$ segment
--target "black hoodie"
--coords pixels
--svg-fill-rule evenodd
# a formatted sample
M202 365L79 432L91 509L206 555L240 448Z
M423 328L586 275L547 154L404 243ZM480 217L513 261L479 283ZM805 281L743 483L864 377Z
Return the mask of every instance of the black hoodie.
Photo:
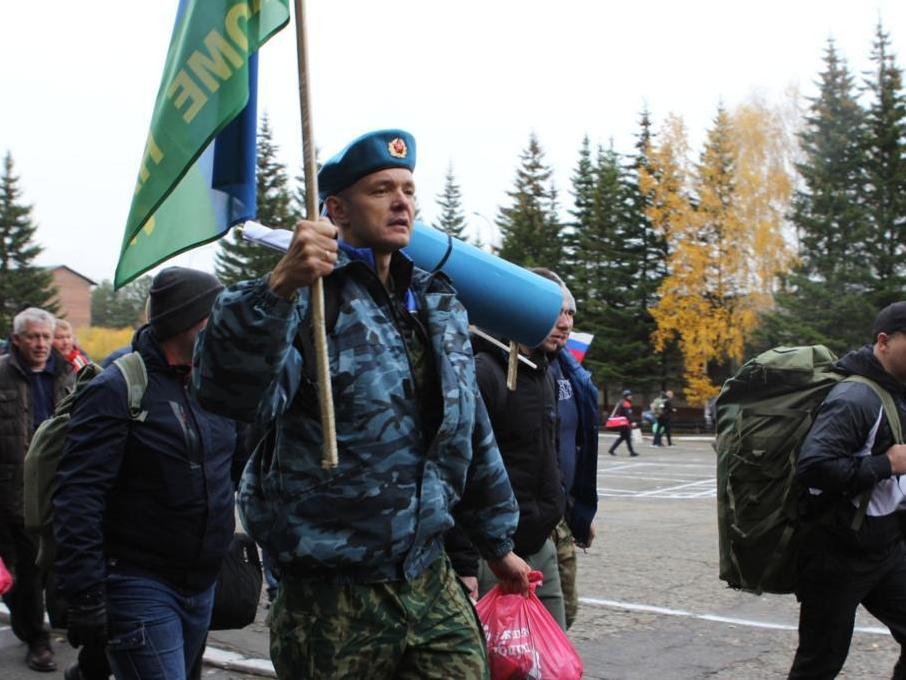
M880 550L902 537L897 509L906 502L906 478L892 477L890 463L885 453L895 442L880 400L870 386L854 382L842 382L835 386L818 410L815 421L801 448L797 468L797 477L809 488L811 498L823 508L834 507L829 520L822 523L841 549L865 551ZM861 375L876 382L893 396L902 422L906 413L905 388L885 371L874 355L872 345L848 353L835 366L835 370L846 375ZM863 491L872 490L866 518L857 534L849 528Z

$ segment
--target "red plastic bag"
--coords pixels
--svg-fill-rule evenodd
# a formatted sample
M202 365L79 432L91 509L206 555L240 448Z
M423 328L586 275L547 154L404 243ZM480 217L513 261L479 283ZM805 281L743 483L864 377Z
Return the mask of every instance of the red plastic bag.
M529 574L530 592L528 598L518 594L503 594L497 585L480 599L476 606L478 614L483 626L488 646L489 660L492 680L576 680L582 677L583 665L580 657L564 633L536 595L535 590L542 583L542 572L534 571Z
M0 596L6 593L13 587L13 578L3 562L2 558L0 558Z

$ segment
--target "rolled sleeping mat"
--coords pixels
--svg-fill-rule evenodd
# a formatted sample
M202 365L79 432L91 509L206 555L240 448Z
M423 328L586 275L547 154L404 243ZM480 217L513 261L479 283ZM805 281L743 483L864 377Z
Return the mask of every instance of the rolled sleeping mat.
M410 242L403 252L419 267L428 271L443 271L453 282L460 300L468 312L470 323L496 335L533 347L540 345L555 325L562 305L562 293L558 284L420 222L416 220ZM242 227L243 238L284 252L291 242L292 232L284 229L271 229L249 220Z
M533 347L540 345L555 325L563 303L562 292L558 284L416 220L409 245L403 250L417 266L428 271L442 271L452 280L460 300L467 309L470 323L494 334Z

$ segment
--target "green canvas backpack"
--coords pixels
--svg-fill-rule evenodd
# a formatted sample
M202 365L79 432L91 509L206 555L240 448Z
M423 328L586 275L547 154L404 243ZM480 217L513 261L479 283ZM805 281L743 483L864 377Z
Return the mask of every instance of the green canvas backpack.
M796 563L800 523L800 506L805 490L795 477L799 449L811 426L818 408L834 385L843 380L860 382L872 388L881 400L896 443L903 443L902 429L897 409L890 394L874 382L861 376L844 377L831 369L837 358L827 347L820 346L778 347L751 359L724 385L717 400L717 501L720 562L719 577L731 587L755 593L789 593L795 591L797 574ZM862 495L851 529L858 530L863 522L871 490Z
M58 403L52 416L40 424L33 437L24 460L24 518L25 528L39 539L37 565L45 570L52 566L55 552L52 497L56 488L55 476L62 455L74 404L87 385L104 370L98 364L91 362L79 371L74 389ZM148 382L147 371L140 353L133 352L117 358L114 362L125 378L129 402L130 419L142 422L148 413L140 408Z
M656 417L661 417L664 413L666 408L666 404L667 400L663 397L658 397L651 402L651 409L653 413Z

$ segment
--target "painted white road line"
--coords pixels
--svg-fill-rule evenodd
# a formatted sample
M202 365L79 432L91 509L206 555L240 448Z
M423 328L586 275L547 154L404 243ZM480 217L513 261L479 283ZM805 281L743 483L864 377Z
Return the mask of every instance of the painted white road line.
M652 466L657 465L654 463L634 462L632 463L627 463L608 466L603 470L598 469L598 475L626 469L634 469L640 467Z
M654 500L684 500L710 498L716 497L716 489L684 493L673 493L663 494L635 491L624 489L610 489L603 487L598 487L597 491L600 497Z
M705 482L709 480L705 479L703 480L701 476L673 476L671 477L659 476L624 474L617 474L612 476L612 479L618 479L620 480L627 479L647 481L660 481L680 483L689 482L695 482L700 481Z
M727 624L767 629L796 631L798 627L794 625L730 617L712 614L698 614L684 610L679 610L649 605L604 599L590 598L579 598L579 602L590 605L618 609L689 618ZM878 627L857 626L853 629L855 633L878 635L890 635L888 628Z
M680 490L695 486L700 486L707 483L716 484L716 479L713 478L708 480L701 480L665 488L641 492L638 497L643 497L653 495L669 494Z
M616 469L620 469L624 467L642 467L668 469L672 470L682 468L686 468L705 469L712 473L715 469L714 461L697 463L693 462L681 463L675 463L667 461L650 461L648 462L618 463L610 465L606 463L599 463L598 473L607 472Z

